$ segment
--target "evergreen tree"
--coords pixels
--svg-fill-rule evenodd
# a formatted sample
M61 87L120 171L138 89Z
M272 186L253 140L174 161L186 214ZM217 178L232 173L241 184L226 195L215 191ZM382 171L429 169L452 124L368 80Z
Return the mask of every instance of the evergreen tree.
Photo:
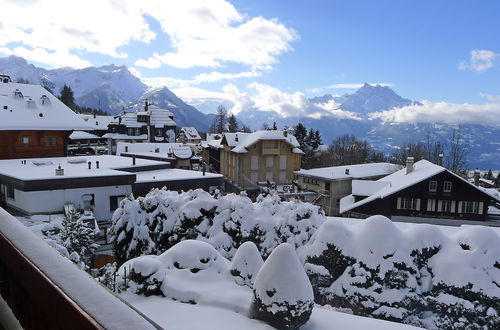
M314 134L313 142L313 148L316 149L321 145L322 145L322 139L319 130L316 130Z
M64 218L62 222L62 228L60 233L60 237L62 241L62 244L67 250L70 255L70 259L76 263L81 262L87 266L89 265L94 251L99 245L95 243L96 235L93 229L89 228L81 219L79 213L75 211L70 211Z
M60 92L60 94L59 99L67 106L72 109L75 109L75 104L74 95L72 90L70 86L64 85Z
M498 188L500 187L500 171L497 175L495 182L495 187Z
M494 177L491 169L489 169L488 173L486 175L486 179L490 180L494 180Z
M270 128L268 124L267 123L263 123L261 129L262 130L270 130Z
M306 138L307 134L307 130L305 126L302 124L300 123L293 127L293 134L296 138L299 144L301 149L303 150L305 146Z
M239 126L236 118L234 114L231 113L228 118L228 131L231 132L236 132L239 130Z

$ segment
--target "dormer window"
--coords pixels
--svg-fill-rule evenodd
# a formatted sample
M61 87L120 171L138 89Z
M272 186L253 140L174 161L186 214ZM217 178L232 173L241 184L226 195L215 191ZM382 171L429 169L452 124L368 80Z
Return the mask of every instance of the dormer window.
M20 89L16 89L13 94L14 98L19 99L23 99L23 95L21 91L18 90Z
M49 105L51 104L50 100L46 95L42 95L41 98L41 104L44 105Z

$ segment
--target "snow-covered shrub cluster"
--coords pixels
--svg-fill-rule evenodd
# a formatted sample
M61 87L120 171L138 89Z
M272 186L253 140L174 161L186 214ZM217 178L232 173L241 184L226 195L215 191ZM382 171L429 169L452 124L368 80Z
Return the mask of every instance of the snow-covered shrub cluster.
M298 201L282 202L277 195L260 196L254 204L245 194L231 194L223 196L217 195L213 196L200 189L181 193L160 189L153 189L144 197L124 199L113 215L111 230L114 242L114 253L119 265L136 256L151 254L160 254L181 241L188 239L194 239L208 242L225 257L232 258L240 245L247 241L254 242L265 258L277 245L286 242L297 248L307 243L312 235L325 219L323 212L318 206Z
M316 302L343 308L350 308L355 314L380 318L431 328L500 328L500 319L497 314L500 309L500 237L489 228L476 226L459 229L456 234L448 236L432 225L415 225L404 231L399 230L389 219L382 216L374 216L354 226L346 226L335 220L327 220L314 235L309 245L302 251L306 269L314 289Z
M309 320L314 304L312 287L293 247L287 243L283 243L274 249L264 264L254 243L246 242L238 249L232 262L225 258L209 243L197 240L185 240L178 243L160 255L149 255L137 257L124 263L117 272L117 282L118 286L136 294L163 296L184 303L204 305L226 309L264 321L280 329L297 328Z

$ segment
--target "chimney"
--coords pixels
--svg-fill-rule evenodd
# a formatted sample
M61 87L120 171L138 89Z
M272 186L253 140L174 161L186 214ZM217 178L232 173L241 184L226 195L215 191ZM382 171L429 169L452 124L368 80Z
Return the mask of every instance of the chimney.
M148 107L149 103L148 105L148 99L146 99L145 102L145 106L144 107L145 111L148 111Z
M125 146L125 152L128 153L128 146Z
M444 156L441 152L438 156L438 164L436 165L443 166L443 160Z
M137 156L133 155L132 160L132 165L134 165L135 167L136 163L136 157Z
M287 137L288 135L288 131L285 129L283 132L284 137Z
M479 186L480 172L480 171L477 167L474 172L474 185Z
M84 194L82 197L84 211L84 215L90 215L91 213L91 203L93 198L92 196L88 194Z
M96 161L96 168L99 169L99 161Z
M413 172L414 168L414 157L407 157L406 164L406 174Z
M94 110L93 115L94 120L96 117L96 112Z
M207 164L203 163L202 168L203 172L203 176L205 176L206 170L206 165Z
M58 167L58 168L55 169L55 175L58 176L63 176L64 174L64 169L62 169L60 163Z
M349 171L350 173L349 169L345 169L345 175L349 175Z
M88 169L91 169L91 161L89 161L88 164Z
M236 142L238 142L239 138L238 139L238 134L236 134L235 139Z

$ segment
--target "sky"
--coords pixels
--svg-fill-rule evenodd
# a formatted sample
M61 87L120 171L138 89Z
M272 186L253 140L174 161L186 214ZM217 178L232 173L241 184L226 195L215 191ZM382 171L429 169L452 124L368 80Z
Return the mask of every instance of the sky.
M446 116L465 113L463 120L476 121L479 113L500 123L500 92L500 1L469 1L333 0L231 0L168 1L162 0L78 0L68 1L46 0L0 0L2 19L0 23L0 56L18 55L37 65L45 68L98 66L108 64L127 65L134 74L150 86L167 86L183 99L212 98L232 100L234 113L251 107L263 110L271 109L285 115L282 109L297 109L309 106L307 98L328 93L335 95L353 92L365 82L389 86L403 97L423 102L422 107L374 114L381 119L409 121L445 111Z

